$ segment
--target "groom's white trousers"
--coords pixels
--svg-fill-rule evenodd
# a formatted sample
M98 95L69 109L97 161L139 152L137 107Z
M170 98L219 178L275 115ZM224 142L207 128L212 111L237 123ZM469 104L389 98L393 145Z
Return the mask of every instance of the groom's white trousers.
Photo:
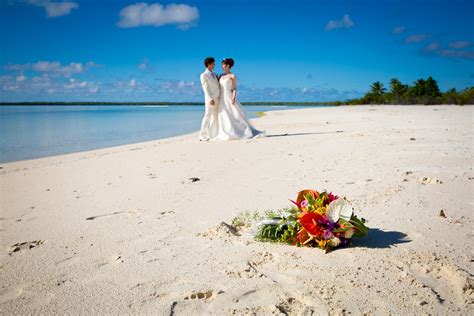
M217 126L218 106L217 102L216 101L214 105L211 105L206 102L205 107L205 112L204 116L202 120L200 134L199 136L200 140L206 140L210 139L212 133Z

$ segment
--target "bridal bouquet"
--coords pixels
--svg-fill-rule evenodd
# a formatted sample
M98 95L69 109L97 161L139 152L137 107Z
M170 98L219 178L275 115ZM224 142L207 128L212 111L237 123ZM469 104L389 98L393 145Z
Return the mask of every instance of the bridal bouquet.
M256 239L263 241L269 241L284 242L299 246L318 247L328 252L336 247L346 245L350 243L353 237L365 237L368 232L364 218L360 219L356 216L350 203L344 198L325 192L320 192L313 190L304 190L299 192L296 201L291 201L297 206L286 209L278 213L272 212L267 213L266 218L257 223Z

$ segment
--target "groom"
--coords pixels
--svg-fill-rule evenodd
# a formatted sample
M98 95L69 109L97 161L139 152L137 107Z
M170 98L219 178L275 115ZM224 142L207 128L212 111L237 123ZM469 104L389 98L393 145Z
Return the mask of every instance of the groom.
M217 127L217 122L218 104L220 92L220 88L217 76L213 71L215 64L215 59L212 57L208 57L204 60L204 64L207 69L200 75L200 79L204 93L205 97L205 113L202 121L200 135L199 134L200 141L205 141L209 140L213 130Z

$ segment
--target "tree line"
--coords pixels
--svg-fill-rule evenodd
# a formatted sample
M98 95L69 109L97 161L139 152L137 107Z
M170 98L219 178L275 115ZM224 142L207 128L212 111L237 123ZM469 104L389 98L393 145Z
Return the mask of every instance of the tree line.
M361 98L348 100L346 104L358 105L359 104L422 104L426 105L437 104L455 104L459 105L470 104L474 104L474 87L469 87L458 92L455 88L450 89L445 92L441 92L438 86L437 81L430 76L426 79L419 79L414 82L412 86L402 83L399 79L395 78L390 80L390 86L388 91L380 81L374 82L370 87L370 91Z

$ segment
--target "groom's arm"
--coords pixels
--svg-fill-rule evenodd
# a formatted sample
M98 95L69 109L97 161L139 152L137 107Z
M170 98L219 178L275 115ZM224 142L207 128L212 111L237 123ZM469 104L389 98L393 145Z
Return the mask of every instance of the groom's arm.
M203 74L201 74L200 78L201 82L205 95L206 98L211 100L210 103L212 105L214 105L214 101L212 97L212 94L210 88L209 83L205 75Z

